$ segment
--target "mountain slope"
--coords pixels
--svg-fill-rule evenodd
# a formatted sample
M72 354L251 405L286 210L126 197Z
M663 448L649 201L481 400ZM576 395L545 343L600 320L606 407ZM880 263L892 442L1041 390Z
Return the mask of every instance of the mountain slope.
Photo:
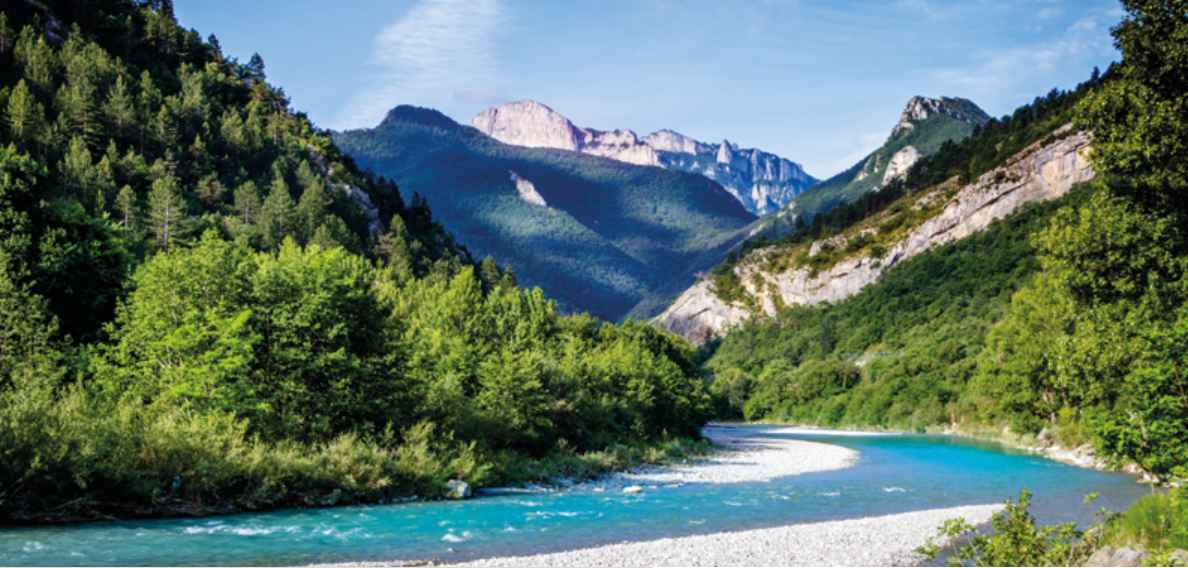
M883 146L849 169L811 188L795 198L791 210L800 217L811 217L820 212L831 209L843 200L852 202L863 194L884 185L907 170L919 157L935 154L945 142L962 140L971 134L977 126L984 124L990 117L975 104L965 99L944 97L940 99L914 97L907 105L900 119Z
M743 239L755 218L718 184L699 175L631 164L569 151L506 145L468 126L460 125L436 111L404 106L395 108L378 127L334 134L335 142L361 165L398 183L406 195L419 194L428 201L444 226L477 256L491 255L501 264L512 265L524 285L539 286L567 310L588 312L607 319L652 316L694 279L694 273L712 267L726 250Z
M820 181L805 173L800 165L778 156L755 149L742 149L726 140L716 145L697 141L670 130L663 130L641 138L629 129L606 132L575 126L566 118L545 105L528 99L484 110L471 121L471 126L504 143L528 147L561 149L605 157L629 163L698 173L719 182L751 212L760 215L777 210L794 197Z
M946 143L932 156L923 156L902 175L889 180L879 192L867 192L854 201L815 216L810 226L797 221L794 231L775 241L762 235L731 254L703 280L682 294L658 320L668 329L699 345L721 335L724 329L761 315L769 317L778 314L780 306L809 305L843 302L880 278L891 266L934 247L982 231L995 219L1008 216L1027 203L1049 200L1067 193L1073 185L1094 177L1087 158L1089 134L1071 129L1072 108L1096 82L1092 81L1071 92L1055 91L1016 111L1014 115L988 121L970 137L958 143Z

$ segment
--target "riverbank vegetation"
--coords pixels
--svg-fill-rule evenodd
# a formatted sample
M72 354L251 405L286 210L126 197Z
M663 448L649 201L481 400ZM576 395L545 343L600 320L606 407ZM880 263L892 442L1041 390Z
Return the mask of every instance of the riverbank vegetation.
M715 377L712 391L721 414L826 425L913 430L948 428L955 417L967 430L991 429L1058 439L1073 444L1092 441L1100 454L1116 463L1131 462L1161 481L1188 476L1188 404L1183 373L1188 351L1188 234L1188 178L1183 169L1188 133L1188 51L1179 40L1188 28L1188 13L1181 1L1126 2L1127 18L1113 31L1124 60L1070 95L1043 98L957 144L949 144L915 171L934 182L954 176L968 181L1031 142L1048 138L1067 120L1094 134L1091 161L1098 178L1058 201L1027 208L978 235L936 249L899 264L858 295L831 307L782 309L775 319L745 322L712 347L703 368ZM853 222L841 214L822 221L820 236L830 234L824 221Z
M698 451L699 426L711 415L707 394L697 374L696 351L677 338L635 321L612 326L585 315L563 316L541 292L521 289L513 272L488 259L478 263L437 223L420 195L406 202L393 182L361 170L303 115L291 110L282 90L268 84L259 56L244 64L222 53L217 40L177 26L170 1L16 1L0 12L0 522L40 522L382 501L411 495L436 498L447 480L461 479L477 485L537 481L534 470L578 477Z

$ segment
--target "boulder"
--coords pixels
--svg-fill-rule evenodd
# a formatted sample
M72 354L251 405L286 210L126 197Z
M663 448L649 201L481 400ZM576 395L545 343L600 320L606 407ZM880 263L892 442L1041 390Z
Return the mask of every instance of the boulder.
M1112 546L1106 546L1097 550L1088 560L1084 566L1089 567L1103 567L1112 566L1111 562L1111 558L1115 550Z
M623 489L623 493L628 494L643 493L643 488L639 486L630 486Z
M1178 565L1184 566L1188 566L1188 551L1181 549L1176 549L1170 556L1171 561Z
M1142 552L1125 547L1123 547L1114 552L1110 559L1109 566L1126 567L1137 567L1142 566L1148 555Z
M451 480L447 483L446 498L451 499L466 499L472 497L472 491L470 487L466 482L459 480Z

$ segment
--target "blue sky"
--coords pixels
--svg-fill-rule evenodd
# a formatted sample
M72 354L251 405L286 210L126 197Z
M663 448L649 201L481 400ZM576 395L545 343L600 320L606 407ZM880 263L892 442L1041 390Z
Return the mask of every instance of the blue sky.
M181 25L218 36L225 52L244 61L257 51L263 56L270 83L280 86L318 126L343 129L375 126L389 109L401 103L434 108L464 123L486 107L529 97L544 103L581 126L607 130L630 128L642 136L665 127L709 143L727 139L746 147L758 147L803 164L809 173L824 179L850 166L883 142L911 96L965 96L998 117L1056 87L1069 89L1118 58L1108 31L1123 15L1118 0L605 0L591 1L469 0L360 0L351 3L301 0L279 3L254 0L174 0Z

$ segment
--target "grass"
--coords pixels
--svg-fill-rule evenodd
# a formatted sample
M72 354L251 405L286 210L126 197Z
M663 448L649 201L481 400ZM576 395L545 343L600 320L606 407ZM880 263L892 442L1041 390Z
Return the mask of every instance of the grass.
M1174 495L1164 494L1152 494L1134 503L1129 509L1106 528L1103 543L1118 547L1128 547L1156 554L1177 549L1188 549L1188 504L1183 497L1177 499Z

